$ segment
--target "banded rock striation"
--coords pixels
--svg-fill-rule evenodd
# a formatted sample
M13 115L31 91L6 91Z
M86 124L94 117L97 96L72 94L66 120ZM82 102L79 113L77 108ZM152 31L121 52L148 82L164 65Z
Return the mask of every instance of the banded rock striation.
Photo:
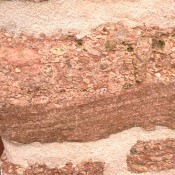
M174 81L175 71L174 67L175 63L175 32L173 28L166 29L143 27L130 28L117 24L104 24L93 30L91 35L78 40L74 34L67 35L59 34L49 37L42 35L38 38L21 34L20 37L4 31L0 31L0 38L1 42L0 51L0 81L2 86L0 88L0 134L3 138L23 143L40 142L51 142L76 141L83 142L96 140L108 137L110 135L136 126L148 129L153 129L155 125L167 126L174 130L175 126L174 107L175 109L175 83Z
M0 1L0 115L0 131L5 149L0 160L0 175L52 174L117 175L132 175L143 172L144 175L170 175L175 174L174 156L175 122L174 112L175 100L175 0L164 1L158 0L52 0L41 3L35 3L18 0L12 1ZM38 2L41 0L32 0Z

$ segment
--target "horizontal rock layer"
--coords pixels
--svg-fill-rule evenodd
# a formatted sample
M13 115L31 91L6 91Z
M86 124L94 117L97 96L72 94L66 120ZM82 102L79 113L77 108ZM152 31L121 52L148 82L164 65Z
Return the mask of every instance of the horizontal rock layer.
M149 85L138 90L134 90L126 93L126 94L102 99L82 105L71 106L63 109L55 109L47 110L47 106L41 105L24 107L14 106L2 109L0 114L3 114L1 125L3 137L13 140L26 143L37 141L43 142L66 141L91 141L107 137L112 134L137 126L146 128L158 125L165 126L175 129L175 119L173 111L175 106L175 83L171 83L167 85L160 84L156 85Z
M77 39L72 33L68 36L60 34L48 38L42 35L38 38L24 35L18 36L2 31L0 35L1 46L0 47L0 82L2 86L0 88L0 133L4 138L24 143L29 143L37 141L41 142L68 141L92 141L107 137L112 134L137 126L143 127L149 129L157 125L166 126L175 129L175 119L174 115L175 101L175 83L174 79L175 73L174 67L175 63L175 50L174 29L164 29L143 27L139 27L131 29L117 24L108 24L100 26L90 35L82 39Z

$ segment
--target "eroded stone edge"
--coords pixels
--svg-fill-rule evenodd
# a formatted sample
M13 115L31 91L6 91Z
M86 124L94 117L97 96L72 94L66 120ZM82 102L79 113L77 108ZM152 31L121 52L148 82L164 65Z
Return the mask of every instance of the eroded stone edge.
M167 129L169 128L157 126L155 130L147 132L142 129L138 127L133 128L110 136L109 138L87 143L66 142L62 143L52 143L42 144L38 142L33 143L29 144L21 144L13 142L8 141L4 139L3 140L5 147L5 153L9 161L13 163L18 164L24 167L28 167L28 166L36 163L39 164L44 164L50 167L57 167L64 166L66 163L71 161L75 165L83 161L87 161L87 160L91 159L95 161L105 162L105 168L104 175L111 175L118 174L120 175L125 174L127 175L134 174L127 171L127 167L126 158L132 146L136 144L137 140L141 140L145 141L158 139L175 138L175 130ZM159 175L164 174L169 175L175 172L175 170L170 170L164 171L158 173ZM149 175L151 173L145 173L145 175Z

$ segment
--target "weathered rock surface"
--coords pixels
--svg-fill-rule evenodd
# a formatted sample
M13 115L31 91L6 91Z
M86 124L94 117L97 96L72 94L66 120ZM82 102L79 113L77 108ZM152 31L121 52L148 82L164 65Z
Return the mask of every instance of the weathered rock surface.
M175 71L174 67L175 37L174 29L144 28L135 28L131 29L126 27L114 24L107 24L109 25L100 26L90 35L80 40L73 35L66 36L61 34L47 38L43 36L36 38L30 36L22 35L18 37L12 34L2 31L0 34L1 45L0 50L0 80L1 84L0 91L0 97L1 101L0 106L0 133L4 138L24 143L28 143L36 141L42 142L67 141L90 141L108 137L109 135L137 126L149 129L157 125L166 126L175 129L175 123L174 111L175 105L175 80L174 82Z
M171 175L175 174L175 169L167 170L173 166L164 162L161 167L154 168L150 167L148 159L141 159L137 153L133 159L133 154L129 155L131 150L133 150L133 145L141 155L149 154L151 158L155 155L152 147L157 143L163 145L164 140L175 140L175 130L172 130L165 127L155 127L155 131L146 131L138 127L134 127L134 128L112 135L108 138L90 142L68 142L60 143L56 142L52 143L40 143L38 142L27 144L14 143L14 142L3 139L4 144L5 148L4 154L2 158L3 168L3 173L5 174L12 175L8 172L13 172L17 171L25 174L28 173L38 171L43 164L41 171L45 171L49 174L50 171L56 170L56 172L65 169L65 165L71 162L78 171L83 168L82 166L82 161L90 161L89 167L86 172L92 172L96 170L94 174L102 172L102 161L104 164L103 175L137 175L133 171L134 167L139 173L139 166L133 166L137 163L143 163L144 168L140 166L140 170L146 169L146 171L155 171L151 172L144 173L141 175ZM167 159L169 157L169 153L173 151L173 142L169 142L168 146L163 147L162 152L162 159L167 155ZM148 151L139 152L148 142L149 144ZM132 157L127 165L127 156ZM152 165L156 165L155 158L154 161L151 161ZM156 148L155 153L160 153ZM137 142L142 143L138 145ZM138 157L139 161L136 161ZM137 145L140 147L138 149ZM151 143L149 142L151 139Z
M0 136L2 136L5 149L0 162L0 175L52 174L123 175L131 175L142 172L146 175L170 175L175 174L174 164L175 114L174 116L175 101L175 0L169 0L68 0L50 0L42 3L34 3L24 0L5 1L1 0L0 6ZM37 2L43 0L31 0Z
M131 148L130 153L127 158L128 168L131 172L140 173L152 171L158 171L170 169L175 169L175 140L173 139L166 139L164 140L151 140L146 142L144 141L139 141Z
M31 166L28 168L21 167L20 165L16 165L8 161L5 155L3 155L1 159L2 163L2 171L4 175L66 175L70 174L75 175L103 175L104 165L104 163L103 162L99 162L85 161L75 166L70 162L65 165L64 167L60 168L56 167L54 168L50 168L45 165L39 165Z
M4 114L1 118L1 133L3 137L20 142L27 143L37 141L43 142L66 141L91 141L107 137L111 134L137 126L145 127L151 127L156 125L167 126L175 130L175 120L173 111L175 106L174 102L175 96L174 92L175 88L175 83L170 83L166 85L161 84L145 86L139 90L130 91L123 95L105 98L84 104L67 107L60 109L49 109L47 105L28 106L24 107L16 106L11 106L1 109L1 114Z
M164 1L160 0L97 0L50 0L46 2L37 3L29 2L25 0L16 0L12 1L0 1L0 27L3 27L9 31L12 31L18 34L22 32L38 35L38 34L43 33L50 35L57 33L61 30L65 33L67 33L73 30L78 30L79 37L84 36L89 33L91 29L98 26L98 25L110 22L121 22L130 27L141 26L144 24L150 26L157 26L165 28L175 26L175 4L174 0L168 0Z

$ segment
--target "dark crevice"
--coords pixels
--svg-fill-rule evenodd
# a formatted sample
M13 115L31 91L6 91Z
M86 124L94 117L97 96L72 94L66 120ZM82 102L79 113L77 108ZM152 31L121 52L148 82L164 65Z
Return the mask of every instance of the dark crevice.
M3 141L2 143L2 138L0 136L0 157L2 155L4 148Z

